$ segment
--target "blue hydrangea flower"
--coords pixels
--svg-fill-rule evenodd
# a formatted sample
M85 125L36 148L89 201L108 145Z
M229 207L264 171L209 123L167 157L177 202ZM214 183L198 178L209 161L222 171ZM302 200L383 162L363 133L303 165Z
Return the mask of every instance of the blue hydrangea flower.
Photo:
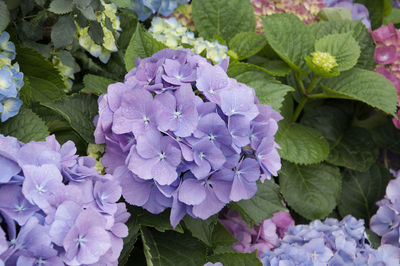
M23 79L23 73L19 72L19 67L18 62L11 66L11 62L15 57L15 47L13 43L9 41L9 35L7 32L3 32L0 36L0 109L1 123L12 117L18 114L18 112L22 104L22 101L18 99L18 92L24 86Z
M132 0L130 8L137 16L140 21L144 21L153 14L159 14L163 16L169 16L173 12L175 8L190 1L188 0Z
M279 247L262 255L262 261L264 266L293 265L327 265L331 266L336 265L389 265L400 265L400 249L396 247L388 245L383 245L377 250L373 249L369 244L366 235L363 220L358 220L348 214L341 222L336 219L329 218L322 222L318 220L312 222L308 225L299 225L289 228L279 245Z

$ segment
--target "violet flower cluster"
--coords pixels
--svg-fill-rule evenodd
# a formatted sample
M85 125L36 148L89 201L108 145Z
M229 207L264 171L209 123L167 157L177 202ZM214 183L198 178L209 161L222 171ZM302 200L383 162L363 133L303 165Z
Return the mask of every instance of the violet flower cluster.
M131 4L128 8L132 10L136 15L140 21L143 21L150 17L153 14L159 14L166 17L170 15L174 10L176 8L180 5L186 4L190 0L131 0Z
M121 196L121 185L110 175L101 175L94 169L95 159L76 155L76 149L74 143L70 141L60 146L53 135L46 138L46 141L23 144L13 137L0 136L0 265L19 265L23 266L34 265L118 265L118 258L123 246L122 238L128 236L128 228L124 223L128 220L129 216L124 203L117 203Z
M274 214L272 218L263 220L260 225L254 226L254 230L249 227L239 214L232 210L228 210L223 217L219 219L220 223L239 241L233 244L234 249L241 253L250 253L257 249L257 254L259 258L266 252L273 249L278 246L279 242L282 238L290 226L294 226L294 221L289 213L281 211Z
M381 244L389 244L400 248L400 181L400 176L397 172L397 178L390 181L386 189L386 193L385 198L378 202L377 203L379 208L376 214L371 218L370 223L370 229L374 232L381 237Z
M366 236L363 220L358 220L349 215L339 221L333 218L328 218L323 222L316 220L307 225L299 225L289 228L282 240L279 247L271 251L266 252L262 257L263 266L288 265L333 265L384 265L391 266L400 265L400 249L391 245L382 245L376 250L369 245Z
M106 143L105 154L102 161L106 171L122 179L123 195L126 201L134 205L141 206L154 214L160 213L167 208L172 208L170 220L175 227L186 214L205 219L218 212L229 202L250 198L257 192L257 180L276 176L281 164L274 137L278 127L277 123L282 117L269 106L259 104L253 89L227 76L226 71L228 60L224 60L218 65L212 65L207 60L188 49L182 50L164 49L146 59L136 59L136 67L125 76L125 82L112 84L108 88L108 93L99 97L99 115L96 119L95 139L97 144Z
M379 28L375 30L370 32L373 39L376 45L374 56L375 61L378 65L375 71L381 74L391 81L394 86L396 87L399 98L398 99L398 104L400 107L400 30L396 29L392 23L387 24L389 25L384 25ZM400 130L400 120L393 118L393 122L396 127ZM397 114L400 115L400 110Z

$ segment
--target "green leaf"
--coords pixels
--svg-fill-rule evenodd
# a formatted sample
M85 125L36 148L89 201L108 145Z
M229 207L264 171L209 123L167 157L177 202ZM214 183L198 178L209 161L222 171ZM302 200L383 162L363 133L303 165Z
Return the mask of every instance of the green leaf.
M192 6L193 20L197 29L201 36L211 41L215 35L221 36L224 40L228 42L237 34L241 32L255 32L255 20L253 7L250 1L236 0L192 0Z
M119 14L120 20L120 27L125 30L121 32L119 37L117 41L119 49L123 51L125 51L127 47L129 44L131 38L134 33L137 26L138 20L132 11L127 9L122 9Z
M71 126L86 142L90 143L94 143L94 139L93 135L95 127L94 128L93 121L94 117L98 112L97 100L95 96L91 95L83 94L77 94L70 96L66 97L59 101L52 103L43 103L43 105L55 111L61 115L69 122Z
M3 32L7 27L10 21L10 14L6 4L3 0L0 0L0 32Z
M59 14L65 14L71 12L73 9L73 0L52 0L51 2L48 10L54 13Z
M212 247L212 237L213 231L218 219L218 218L217 214L212 216L206 220L198 219L199 218L194 218L188 215L186 215L183 220L185 224L185 225L191 232L193 237L195 237L199 239L207 245Z
M20 89L19 94L19 99L23 101L23 105L28 106L29 106L32 100L32 90L29 79L25 74L23 78L24 86Z
M32 98L34 101L41 102L53 102L60 99L65 96L65 95L64 91L60 90L57 86L50 82L50 81L32 76L28 76L32 92Z
M254 32L241 32L237 34L230 40L229 44L229 48L235 52L238 57L238 60L242 60L252 56L259 52L266 44L267 43L265 37L262 35L258 34Z
M335 207L339 199L341 188L341 176L338 168L324 164L316 164L305 166L301 166L284 161L279 176L280 187L286 203L302 216L310 220L325 218Z
M283 77L287 75L291 70L290 68L284 61L280 60L274 60L268 59L263 63L259 65L264 68L273 76L279 76Z
M400 153L400 130L394 127L393 123L390 119L388 122L381 126L375 127L371 132L373 138L379 147L390 150L397 153Z
M264 33L270 46L289 66L295 70L303 73L307 71L304 59L308 55L314 50L314 37L308 27L299 18L292 14L277 13L266 17L263 19Z
M311 24L309 28L312 32L315 38L315 39L319 39L327 35L332 34L346 33L351 32L353 37L359 44L361 51L356 67L372 70L374 70L376 65L374 58L374 54L375 46L371 36L367 28L360 21L339 20L335 21L331 21L315 23Z
M391 13L388 15L384 17L383 24L387 25L387 24L391 23L396 24L400 23L400 9L398 8L393 8Z
M375 164L367 172L362 172L347 170L343 171L342 192L339 204L339 212L343 217L350 214L359 219L364 219L367 225L371 216L375 214L378 208L376 202L384 197L387 184L393 177L389 171L382 166Z
M30 80L32 76L33 77L51 82L61 91L64 91L65 87L64 82L60 73L54 66L54 65L44 58L40 53L36 51L31 48L17 46L17 52L16 59L19 64L21 70ZM32 96L37 92L34 87L32 90Z
M137 23L136 30L131 39L126 51L124 59L127 71L128 71L135 67L135 60L137 57L142 58L150 57L151 56L158 51L167 47L161 43L156 40L148 33L144 30L140 23Z
M131 4L131 0L109 0L120 8L125 8L130 6Z
M281 198L279 192L279 186L272 180L265 180L264 183L259 182L257 185L258 189L256 194L251 199L247 200L242 200L238 202L232 203L233 208L237 211L248 224L260 224L264 220L272 217L275 212L281 211L285 211L286 209L281 202Z
M180 233L184 233L182 226L178 225L175 229L171 226L169 218L170 217L170 213L169 211L165 211L161 213L156 215L152 214L140 207L129 207L132 214L132 215L136 216L137 220L137 223L140 225L152 227L156 229L161 232L165 232L167 230L174 230Z
M147 265L160 266L196 266L203 265L207 262L205 261L207 248L202 242L190 236L190 233L181 234L171 231L167 231L163 233L154 230L150 230L144 227L141 227L141 233Z
M386 0L357 0L354 2L357 2L363 4L368 9L369 13L369 17L371 22L371 26L372 30L374 30L382 25L383 20L384 6L384 1Z
M127 237L123 239L124 243L123 248L119 257L118 261L118 265L127 265L130 256L134 248L134 246L140 233L139 234L140 227L135 216L131 214L131 216L127 222L126 224L128 228L129 233Z
M61 145L67 142L68 141L72 141L75 143L77 150L77 154L78 154L82 156L87 156L87 142L75 131L71 128L67 130L58 131L54 132L56 139L60 144Z
M293 123L294 124L282 125L280 126L276 135L276 141L281 148L279 151L280 156L284 159L297 164L309 164L318 163L326 159L329 153L329 145L327 141L320 132L313 128L301 124Z
M101 45L104 43L104 34L102 26L99 22L95 21L90 21L89 24L88 34L91 38L96 44Z
M272 77L245 63L237 63L229 65L228 73L230 77L234 77L238 81L244 83L249 86L255 89L256 95L259 100L261 104L267 104L272 106L275 110L279 111L285 96L289 92L295 90L291 87L283 84L276 80Z
M75 37L76 29L72 16L61 16L58 20L56 24L52 27L51 34L51 39L56 49L68 46L68 45L72 44L73 41Z
M108 84L109 85L113 83L116 83L116 81L104 77L91 74L88 74L84 76L83 81L85 87L81 91L87 93L92 93L96 95L99 95L107 93Z
M226 253L215 255L210 256L209 255L208 260L214 263L219 262L223 264L223 265L236 266L250 265L255 266L262 266L262 265L261 261L257 258L257 251L255 251L251 253L237 253L239 252L231 253Z
M347 33L343 34L331 34L327 35L320 39L315 42L315 51L327 52L331 55L335 57L338 65L337 68L340 71L345 71L350 69L356 64L358 59L360 55L360 48L357 41L351 36L351 33Z
M343 96L350 97L379 109L389 114L394 115L397 108L397 94L396 89L392 83L381 74L363 69L354 68L345 72L344 72L339 76L328 79L322 81L323 86L332 90Z
M351 9L340 7L333 7L331 8L324 8L318 13L318 17L323 21L343 20L352 20L352 14L350 10Z
M39 116L34 113L30 109L22 107L17 115L11 118L5 122L0 124L0 133L6 136L12 136L25 143L32 141L40 141L45 139L49 134L48 129L43 120Z
M360 171L366 171L376 162L378 155L379 151L372 138L369 132L365 129L356 127L352 127L343 133L340 139L335 143L331 146L331 150L327 159L327 162L334 165L346 167L353 170Z
M38 115L45 122L47 127L48 127L50 133L53 133L57 131L61 131L72 130L72 129L68 121L62 116L56 112L51 109L46 107L39 104L33 104L32 107L32 111Z
M238 242L238 240L232 236L220 222L219 222L214 226L214 230L212 235L213 253L214 254L219 254L229 252L235 252L235 251L232 246L234 243Z

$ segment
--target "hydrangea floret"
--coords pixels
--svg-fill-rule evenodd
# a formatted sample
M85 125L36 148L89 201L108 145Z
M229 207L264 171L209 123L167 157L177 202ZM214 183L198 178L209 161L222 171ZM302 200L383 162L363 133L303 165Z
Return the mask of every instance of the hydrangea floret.
M284 265L361 265L400 265L400 249L391 245L382 245L376 250L371 247L366 236L363 220L358 220L349 215L339 221L333 218L328 218L324 221L316 220L307 225L299 225L290 227L276 249L266 252L262 257L263 265L267 266Z
M101 3L104 9L103 11L100 11L96 14L97 20L100 24L102 28L104 36L103 37L103 43L100 45L95 43L90 36L88 32L90 25L82 28L76 21L75 23L77 30L77 34L80 46L89 52L93 56L99 58L102 63L107 63L110 58L112 52L118 51L116 44L116 40L119 36L119 32L121 31L119 18L116 13L117 13L117 6L112 3L108 4L101 0ZM113 31L111 30L105 25L108 18L111 23Z
M263 33L263 26L261 18L275 13L291 13L297 16L303 21L308 24L316 21L320 10L325 7L325 5L322 0L294 0L290 1L284 0L251 0L252 5L253 5L256 18L256 29L258 33Z
M399 97L398 102L399 107L400 105L400 30L396 29L392 23L387 24L389 25L384 25L374 31L370 31L372 37L376 45L374 56L375 61L378 64L375 71L381 74L391 81L396 88ZM394 118L393 121L394 125L400 130L400 120ZM400 115L400 112L397 113Z
M371 230L381 237L381 244L389 244L400 248L400 181L400 172L395 173L397 177L390 181L386 189L386 193L385 197L380 201L376 203L379 207L377 213L371 218L370 222L370 226Z
M23 78L23 74L24 73L20 72L18 63L11 64L16 55L15 46L9 39L10 35L6 32L2 32L0 35L0 110L1 122L3 122L16 115L17 115L22 104L22 101L18 98L20 89L24 86Z
M185 45L191 46L193 51L198 54L202 53L205 49L206 53L206 57L214 62L219 63L227 57L227 53L228 49L227 46L219 44L218 39L212 42L205 40L201 37L195 37L194 33L190 31L185 27L179 24L175 17L164 19L166 18L154 17L149 31L155 39L165 44L168 48L175 49L183 48L184 44Z
M112 175L100 175L93 167L96 161L90 157L80 157L76 154L76 148L73 142L69 141L60 146L53 135L46 138L46 141L38 142L33 141L26 144L19 142L16 138L0 136L0 219L1 223L0 232L0 265L118 265L118 258L123 246L122 238L128 236L128 229L125 223L130 216L127 211L124 203L118 203L122 189L118 181Z
M326 52L325 52L316 51L311 54L312 58L312 62L317 66L324 70L324 71L329 72L335 67L338 66L337 62L335 57Z
M128 8L132 10L136 15L140 21L143 21L150 17L153 14L158 14L166 17L170 15L178 6L183 5L189 2L189 0L155 0L157 1L151 0L131 0L131 4Z
M288 212L281 211L274 214L272 218L264 220L258 226L254 226L253 229L249 227L239 214L232 210L228 210L219 220L225 227L225 228L239 241L233 244L233 248L237 251L243 253L250 253L257 249L258 258L261 258L261 255L270 250L272 250L278 246L280 240L284 235L290 226L294 226L294 221Z
M136 59L136 67L126 75L124 83L109 84L108 92L99 98L99 115L95 120L96 125L95 138L97 144L106 144L105 153L102 160L107 172L121 178L124 199L131 204L141 206L155 215L171 207L171 225L176 226L186 214L198 218L205 219L218 212L229 202L252 198L257 190L257 181L276 176L281 164L274 137L278 127L277 123L282 117L268 105L259 104L253 89L227 76L226 71L229 60L225 60L218 65L212 65L207 60L188 49L180 50L164 49L146 59Z
M61 59L57 54L54 54L51 59L53 64L60 72L62 74L64 83L67 91L71 90L75 78L74 74L79 71L80 71L80 69L79 65L75 62L68 62L73 64L73 66L70 65L72 64L68 64Z

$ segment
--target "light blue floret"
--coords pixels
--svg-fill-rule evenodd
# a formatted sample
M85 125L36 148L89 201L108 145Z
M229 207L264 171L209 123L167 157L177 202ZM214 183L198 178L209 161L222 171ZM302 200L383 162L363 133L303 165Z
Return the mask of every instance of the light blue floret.
M3 122L12 117L16 115L17 115L19 110L22 105L22 101L16 98L4 98L2 102L3 109L1 112L1 122Z

